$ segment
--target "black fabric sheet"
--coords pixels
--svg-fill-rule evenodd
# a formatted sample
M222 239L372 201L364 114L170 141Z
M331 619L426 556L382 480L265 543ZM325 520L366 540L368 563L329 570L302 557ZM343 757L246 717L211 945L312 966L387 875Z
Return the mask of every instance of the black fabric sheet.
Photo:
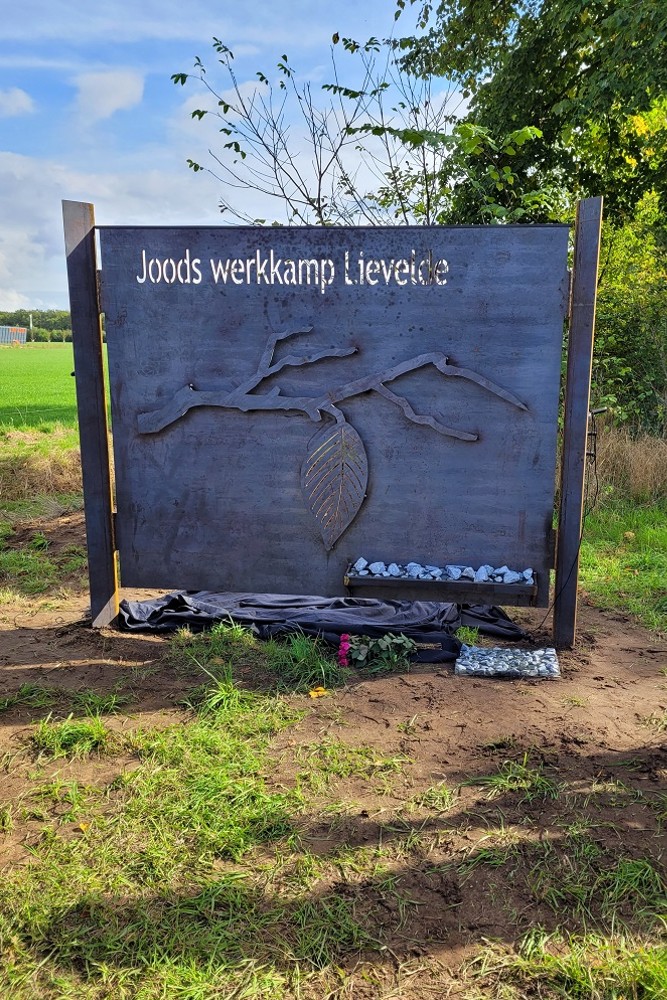
M417 642L417 651L413 658L419 662L441 662L457 659L461 644L453 634L462 625L477 628L483 634L515 641L525 638L525 633L499 608L446 603L350 598L331 598L248 593L176 592L157 599L138 602L122 601L120 607L121 627L131 631L145 630L163 632L186 626L202 630L227 619L247 627L263 640L300 632L336 645L343 633L377 637L390 633L402 633Z

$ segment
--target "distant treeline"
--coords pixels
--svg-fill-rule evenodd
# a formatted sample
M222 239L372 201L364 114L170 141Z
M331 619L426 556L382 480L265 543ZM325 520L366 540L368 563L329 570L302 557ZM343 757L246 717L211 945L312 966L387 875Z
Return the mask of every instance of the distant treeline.
M71 319L69 311L52 309L48 310L32 310L20 309L10 312L0 312L0 325L24 327L28 329L28 340L34 340L35 342L72 341ZM32 315L32 334L30 330L30 315Z

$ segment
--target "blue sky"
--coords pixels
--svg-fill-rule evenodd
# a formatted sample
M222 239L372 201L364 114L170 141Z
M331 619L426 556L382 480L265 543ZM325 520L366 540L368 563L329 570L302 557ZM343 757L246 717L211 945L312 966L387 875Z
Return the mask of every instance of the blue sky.
M195 86L175 87L169 78L174 72L191 70L196 54L214 68L211 38L216 35L233 49L239 82L254 80L258 68L272 76L278 59L285 52L303 77L318 84L327 79L333 31L359 38L390 35L394 26L392 0L337 0L284 0L218 4L201 0L106 0L102 5L85 0L22 0L3 11L0 56L0 309L68 307L60 203L62 198L94 202L99 224L219 224L219 184L209 175L188 170L187 156L206 164L208 146L217 141L215 128L192 121L189 112L200 103ZM225 87L223 76L211 80Z

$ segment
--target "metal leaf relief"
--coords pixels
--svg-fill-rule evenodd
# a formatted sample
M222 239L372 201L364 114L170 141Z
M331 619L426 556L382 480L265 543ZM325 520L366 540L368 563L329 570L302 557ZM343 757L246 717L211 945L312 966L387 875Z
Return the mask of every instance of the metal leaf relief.
M327 551L331 550L340 536L345 532L359 511L364 501L368 479L368 463L365 448L357 431L347 421L329 424L313 436L309 442L307 454L301 468L301 488L306 505L313 515L319 528Z

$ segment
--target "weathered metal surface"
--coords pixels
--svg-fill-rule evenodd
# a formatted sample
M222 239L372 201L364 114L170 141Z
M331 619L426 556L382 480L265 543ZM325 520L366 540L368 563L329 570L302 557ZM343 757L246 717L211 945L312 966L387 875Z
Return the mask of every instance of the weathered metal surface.
M88 556L92 621L94 626L101 627L112 623L118 615L118 586L113 523L107 418L103 368L102 335L96 291L96 264L94 214L93 205L63 200L63 215L73 339L73 343Z
M373 560L534 566L539 583L538 604L547 605L554 490L558 391L567 287L567 227L539 226L394 229L101 229L102 267L101 293L106 322L112 399L121 575L127 586L341 594L345 567L361 552ZM320 433L338 449L338 466L323 469L324 480L305 483ZM340 459L346 443L355 440L356 458Z
M554 618L554 640L557 648L572 647L575 641L576 627L578 570L581 538L586 456L598 267L603 199L598 197L580 202L578 208L571 298L561 477L561 492L556 567Z
M401 599L417 601L431 601L487 605L536 606L538 598L538 585L531 585L492 583L476 583L470 580L448 581L430 581L362 578L346 575L344 581L347 593L354 597L382 599L393 599L399 591Z

